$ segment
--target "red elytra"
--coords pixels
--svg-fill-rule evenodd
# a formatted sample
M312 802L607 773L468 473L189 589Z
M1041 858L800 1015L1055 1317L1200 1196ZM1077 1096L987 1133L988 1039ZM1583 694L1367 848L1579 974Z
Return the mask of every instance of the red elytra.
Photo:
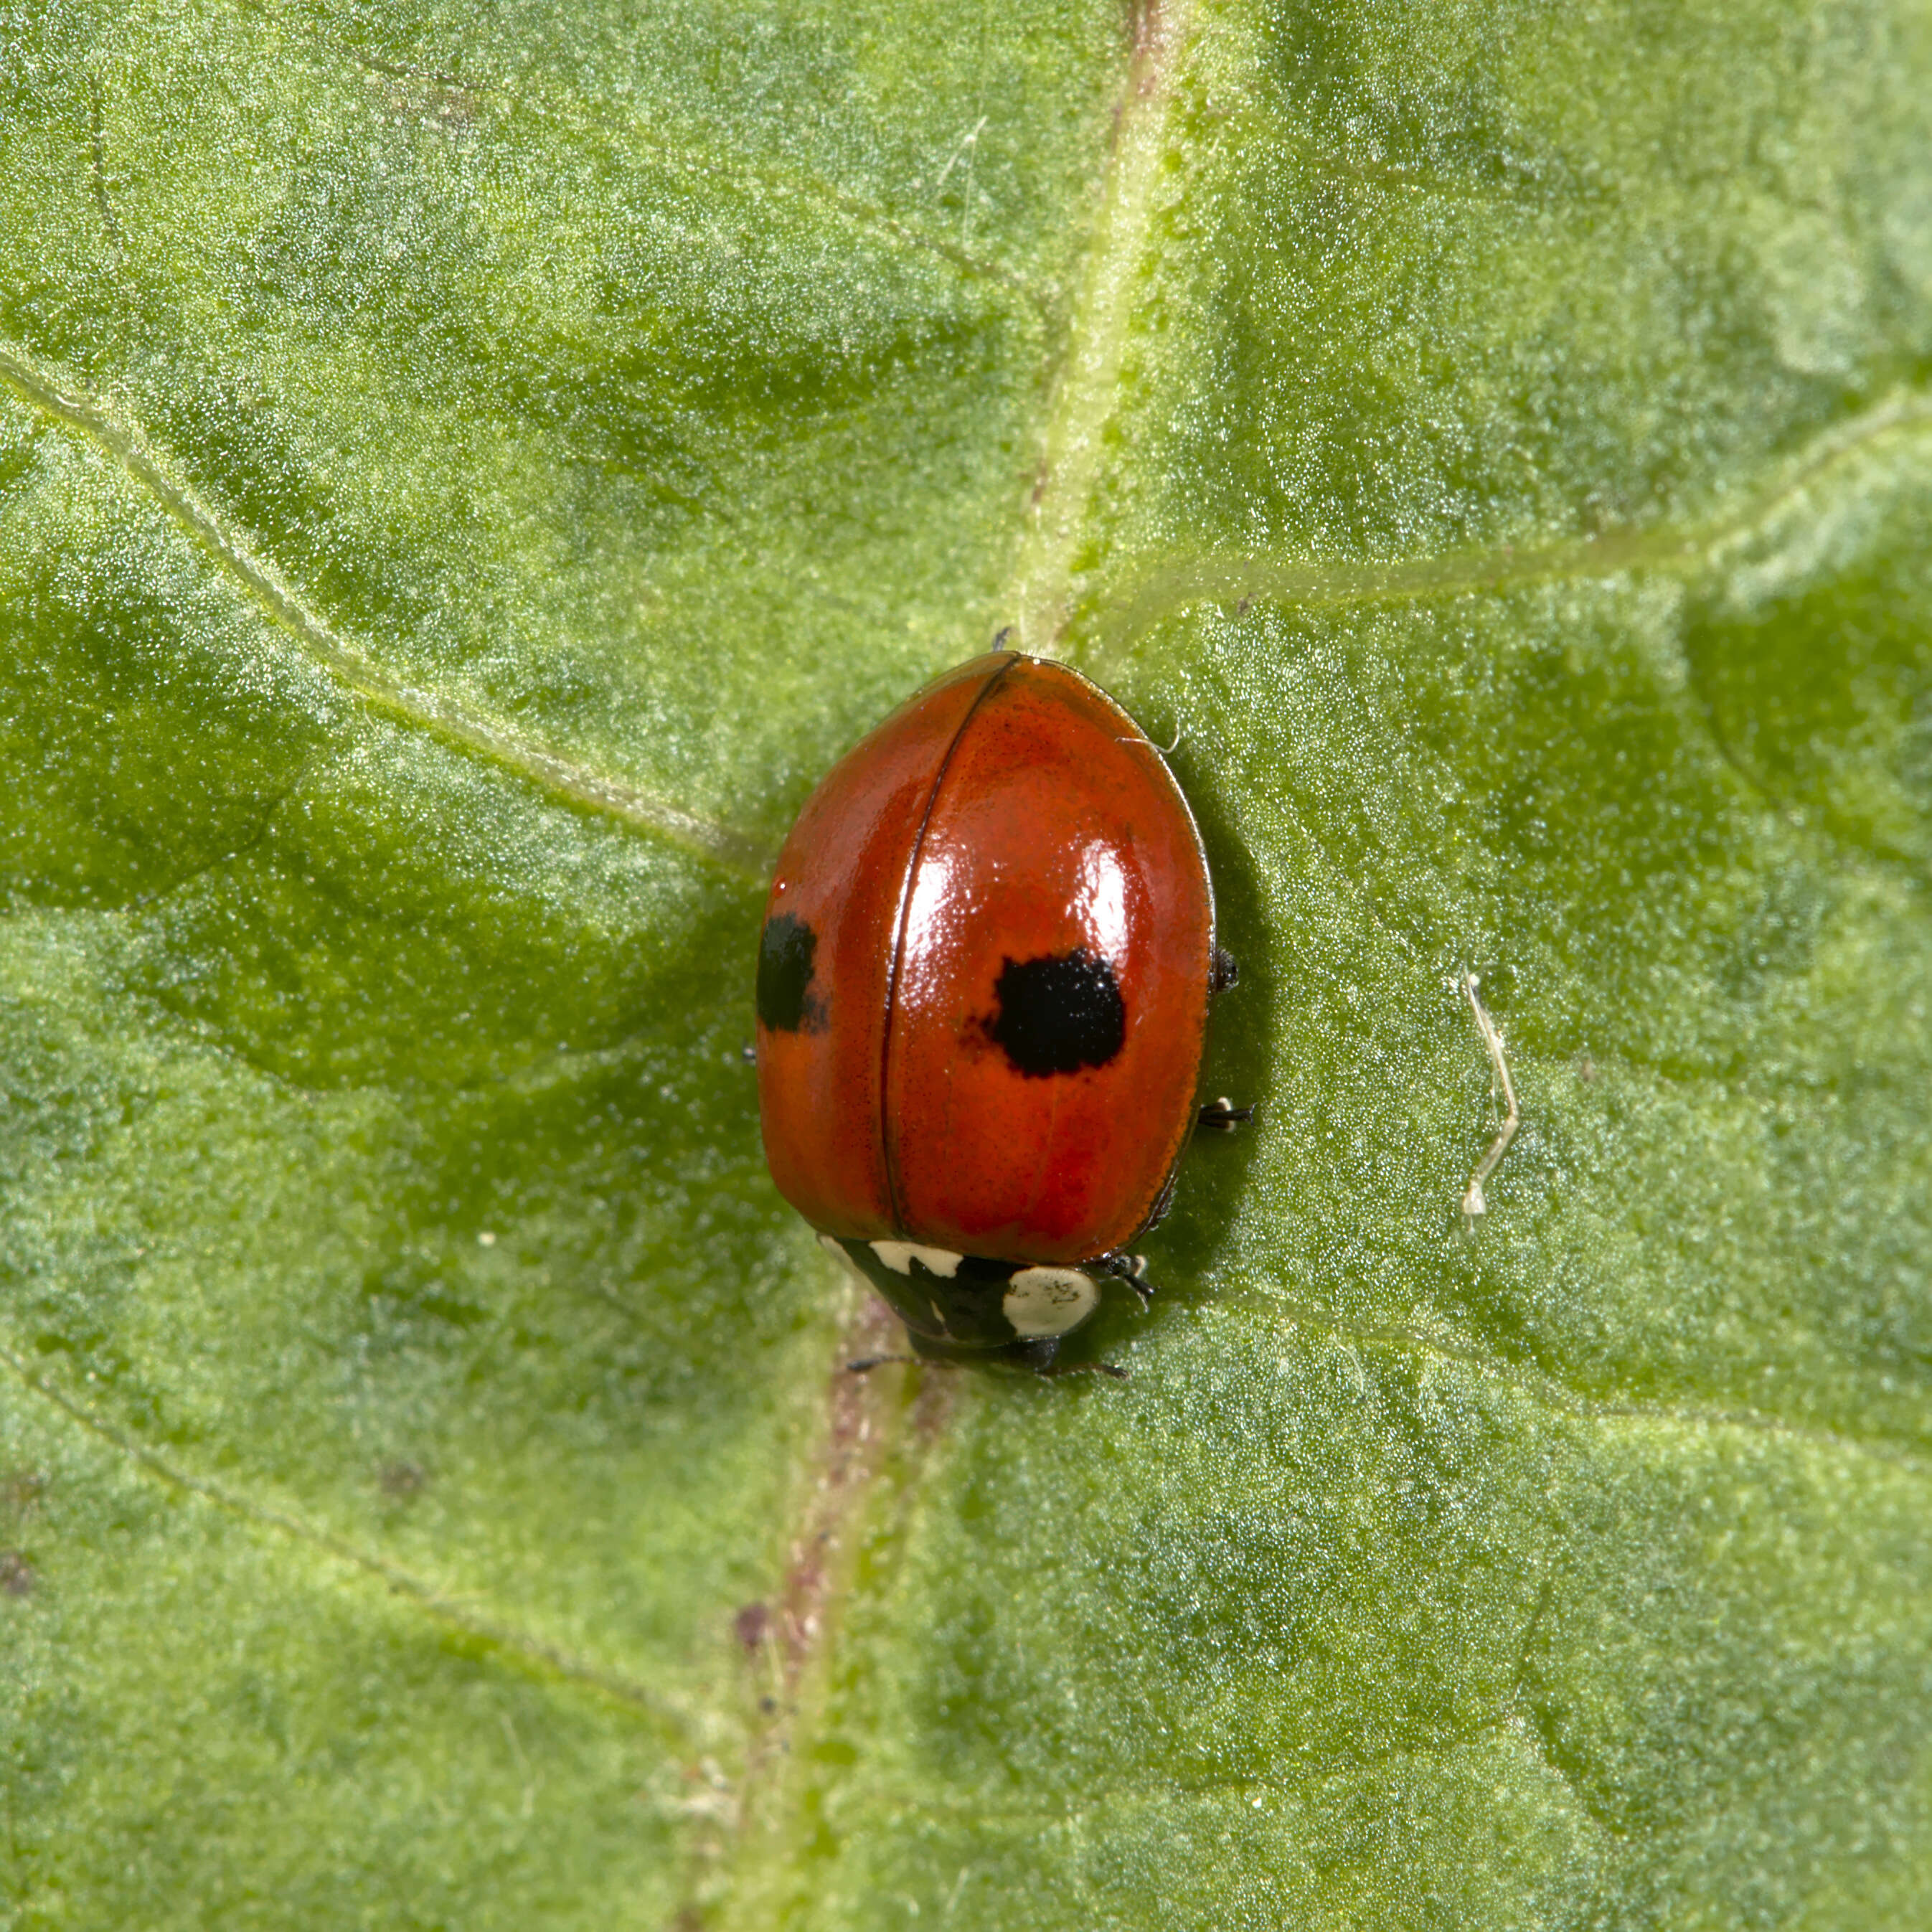
M1155 1216L1193 1125L1214 957L1213 893L1196 823L1159 750L1108 695L1063 664L999 651L963 664L914 695L836 765L808 800L781 854L768 902L759 976L758 1076L764 1147L779 1191L816 1228L843 1244L914 1244L939 1268L962 1256L1052 1269L1118 1254ZM1015 1322L968 1336L935 1300L928 1321L860 1253L916 1333L992 1346L998 1336L1053 1335L1030 1304L1006 1303ZM903 1250L891 1250L890 1268L910 1276Z

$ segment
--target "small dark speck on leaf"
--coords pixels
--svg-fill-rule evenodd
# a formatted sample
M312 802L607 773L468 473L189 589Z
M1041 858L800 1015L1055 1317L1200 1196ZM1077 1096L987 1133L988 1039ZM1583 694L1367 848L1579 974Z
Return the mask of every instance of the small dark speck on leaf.
M29 1594L35 1587L36 1574L28 1559L16 1550L0 1551L0 1592L13 1598L23 1598Z
M16 1516L24 1516L36 1505L46 1487L46 1477L39 1471L15 1470L0 1478L0 1508Z
M737 1613L733 1623L736 1637L748 1652L755 1652L764 1642L770 1632L772 1619L769 1608L760 1601L744 1606Z
M425 1486L428 1479L425 1472L417 1463L404 1459L385 1463L380 1473L379 1479L382 1493L393 1498L404 1498L414 1496Z

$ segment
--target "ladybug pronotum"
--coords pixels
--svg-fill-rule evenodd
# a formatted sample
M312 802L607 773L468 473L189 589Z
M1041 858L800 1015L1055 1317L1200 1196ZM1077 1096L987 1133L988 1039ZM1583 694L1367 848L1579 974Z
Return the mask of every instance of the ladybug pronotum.
M1227 1125L1242 1113L1196 1100L1210 995L1233 981L1234 963L1215 946L1212 890L1195 820L1160 752L1107 694L1062 664L998 650L958 667L916 694L837 764L808 800L780 855L768 901L758 962L757 1054L764 1144L776 1185L830 1250L894 1308L922 1356L1006 1358L1049 1370L1061 1340L1094 1315L1108 1276L1148 1293L1132 1240L1161 1216L1196 1118Z

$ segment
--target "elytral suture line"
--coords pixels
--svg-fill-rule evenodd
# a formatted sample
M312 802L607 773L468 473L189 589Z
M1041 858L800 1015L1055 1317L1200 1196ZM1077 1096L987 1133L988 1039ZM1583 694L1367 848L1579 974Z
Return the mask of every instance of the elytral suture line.
M0 380L34 411L79 432L146 492L311 661L373 708L503 767L570 804L616 818L732 872L762 880L769 856L762 842L574 763L544 744L516 732L480 709L388 672L310 606L245 532L199 495L136 421L38 362L17 344L0 341Z
M181 1466L141 1442L34 1370L10 1348L0 1344L0 1362L28 1390L153 1479L262 1530L269 1532L385 1585L392 1596L410 1603L435 1622L488 1646L528 1669L576 1684L641 1713L674 1740L682 1740L692 1727L690 1717L673 1702L634 1678L569 1653L526 1631L476 1612L413 1574L332 1532Z

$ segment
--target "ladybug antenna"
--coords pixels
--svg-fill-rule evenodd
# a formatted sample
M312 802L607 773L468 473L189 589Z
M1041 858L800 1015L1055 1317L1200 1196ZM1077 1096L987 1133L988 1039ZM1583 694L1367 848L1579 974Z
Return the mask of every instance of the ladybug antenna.
M1012 633L1013 627L1010 625L1004 626L996 633L990 648L994 652L1010 651L1012 648L1008 641Z

